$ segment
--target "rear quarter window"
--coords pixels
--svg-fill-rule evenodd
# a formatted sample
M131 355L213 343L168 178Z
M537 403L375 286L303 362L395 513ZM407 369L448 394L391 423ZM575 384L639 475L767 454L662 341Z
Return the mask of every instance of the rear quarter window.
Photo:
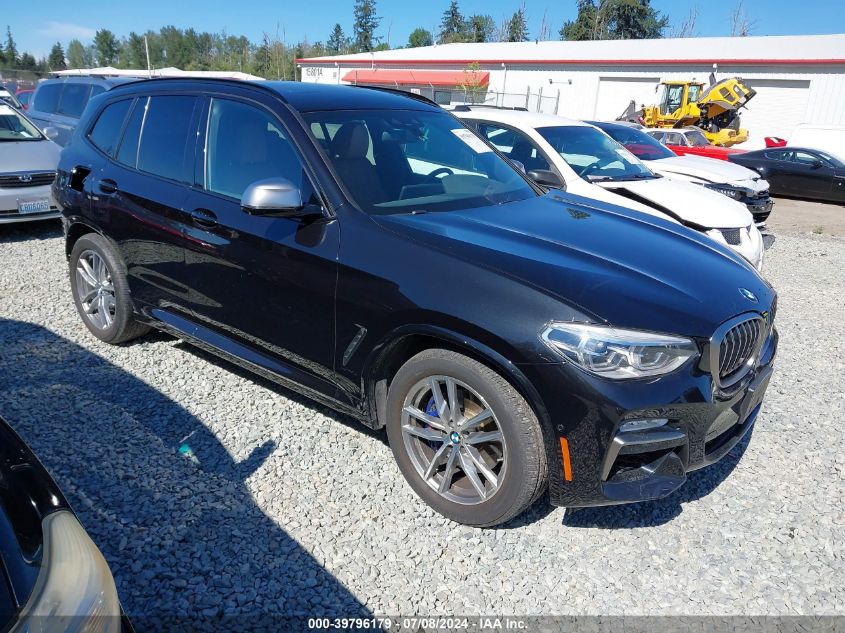
M108 105L100 114L96 122L88 135L91 142L106 154L113 156L117 148L124 121L132 103L132 99L126 99Z
M80 117L88 101L91 88L89 84L80 84L70 83L65 85L64 89L62 93L57 112L65 116L76 118Z
M35 95L32 107L33 110L46 113L53 113L57 110L62 88L62 84L58 83L50 83L39 86Z

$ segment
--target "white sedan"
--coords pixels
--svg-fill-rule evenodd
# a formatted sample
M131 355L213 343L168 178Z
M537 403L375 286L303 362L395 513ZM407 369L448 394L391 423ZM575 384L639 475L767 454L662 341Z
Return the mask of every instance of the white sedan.
M0 104L0 224L25 221L49 219L59 217L60 213L53 199L51 190L61 149L20 112L8 105Z
M563 187L570 193L663 217L703 232L714 240L735 250L760 271L763 263L763 239L750 213L744 205L720 193L691 183L660 177L621 145L593 125L552 115L483 106L458 106L452 112L475 129L501 152L524 167L528 174L543 185Z

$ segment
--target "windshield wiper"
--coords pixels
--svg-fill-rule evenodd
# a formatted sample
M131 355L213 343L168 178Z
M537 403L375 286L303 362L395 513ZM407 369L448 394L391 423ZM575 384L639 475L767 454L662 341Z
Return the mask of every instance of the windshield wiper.
M609 176L598 176L588 175L586 179L590 182L603 182L612 181L616 179L616 178Z

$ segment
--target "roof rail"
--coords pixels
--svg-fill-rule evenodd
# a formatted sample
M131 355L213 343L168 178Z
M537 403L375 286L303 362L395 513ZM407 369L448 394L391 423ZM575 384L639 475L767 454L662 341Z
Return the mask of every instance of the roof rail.
M397 88L369 85L352 85L354 87L372 90L376 90L388 92L405 96L430 105L439 106L436 102L420 94L414 93Z
M500 110L521 111L528 112L527 107L517 106L512 107L504 106L499 106L487 104L462 104L454 106L453 111L466 112L476 108L495 109Z

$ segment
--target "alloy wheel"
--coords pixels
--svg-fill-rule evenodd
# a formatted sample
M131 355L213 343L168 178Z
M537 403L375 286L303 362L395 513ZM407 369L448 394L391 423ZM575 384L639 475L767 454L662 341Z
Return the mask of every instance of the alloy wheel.
M116 308L115 294L111 274L103 258L96 252L92 250L85 250L80 255L78 259L75 273L79 300L86 319L96 328L102 330L108 329L114 323Z
M494 411L474 389L453 377L437 375L422 379L410 390L403 404L401 427L405 447L418 474L437 493L448 500L467 505L474 505L487 501L499 490L504 479L507 463L507 449L505 439Z

